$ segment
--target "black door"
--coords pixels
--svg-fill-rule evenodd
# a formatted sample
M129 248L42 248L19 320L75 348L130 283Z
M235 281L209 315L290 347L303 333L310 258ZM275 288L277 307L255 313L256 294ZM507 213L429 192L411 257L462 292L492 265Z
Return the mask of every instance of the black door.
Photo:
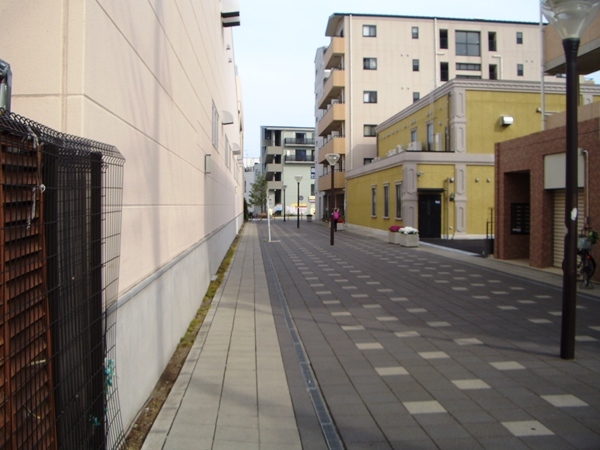
M435 193L436 194L431 193L427 194L419 194L418 219L418 223L419 233L421 238L441 238L441 194Z

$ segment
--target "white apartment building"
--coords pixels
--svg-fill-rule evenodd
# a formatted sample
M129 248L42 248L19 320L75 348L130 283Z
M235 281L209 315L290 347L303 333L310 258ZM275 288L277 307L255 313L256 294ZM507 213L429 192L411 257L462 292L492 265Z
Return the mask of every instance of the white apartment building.
M260 131L261 141L261 156L262 172L266 175L268 195L268 207L277 215L287 215L299 213L303 215L315 213L315 161L314 150L315 146L314 127L290 127L262 126ZM302 177L299 183L296 177Z
M110 0L65 2L61 0L32 1L4 0L0 22L3 33L0 57L12 66L12 111L59 131L116 146L125 158L118 299L111 307L119 309L116 330L116 368L123 425L127 430L149 396L200 305L212 278L243 223L242 113L239 80L235 67L231 26L239 25L239 9L235 0L207 0L191 2L159 2Z
M318 215L327 214L331 180L325 156L328 152L341 154L334 176L335 206L343 209L345 181L343 174L370 162L376 157L376 126L413 103L423 98L447 81L457 78L468 78L502 80L540 81L542 61L540 24L536 23L441 18L334 13L328 19L325 34L331 38L329 47L317 49L315 61L315 103L318 192ZM557 81L555 77L546 77L550 80Z

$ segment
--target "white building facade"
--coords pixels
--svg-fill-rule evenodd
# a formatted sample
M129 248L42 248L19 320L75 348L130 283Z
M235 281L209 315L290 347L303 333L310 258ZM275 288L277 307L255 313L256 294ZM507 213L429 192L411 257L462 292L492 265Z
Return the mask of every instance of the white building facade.
M267 180L268 200L268 206L273 212L275 216L284 215L306 215L315 213L315 183L314 150L315 146L314 127L289 127L261 126L261 158L262 170ZM302 177L299 183L295 177Z

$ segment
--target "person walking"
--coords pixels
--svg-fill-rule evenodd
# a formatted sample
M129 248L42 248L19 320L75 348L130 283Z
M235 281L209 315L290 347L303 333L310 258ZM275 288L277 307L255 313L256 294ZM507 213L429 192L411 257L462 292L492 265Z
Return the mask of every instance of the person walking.
M334 210L332 216L332 226L335 233L337 230L337 225L339 218L339 212L338 208L334 208Z

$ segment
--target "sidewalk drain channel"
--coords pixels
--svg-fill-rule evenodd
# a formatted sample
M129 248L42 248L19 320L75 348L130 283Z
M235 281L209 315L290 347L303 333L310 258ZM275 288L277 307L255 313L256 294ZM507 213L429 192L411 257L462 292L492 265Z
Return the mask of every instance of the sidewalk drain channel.
M330 450L342 450L346 447L344 447L336 429L319 387L315 380L315 376L300 338L291 315L287 301L282 289L270 255L268 251L266 251L269 269L272 272L277 294L282 310L287 328L288 328L304 380L324 436Z

